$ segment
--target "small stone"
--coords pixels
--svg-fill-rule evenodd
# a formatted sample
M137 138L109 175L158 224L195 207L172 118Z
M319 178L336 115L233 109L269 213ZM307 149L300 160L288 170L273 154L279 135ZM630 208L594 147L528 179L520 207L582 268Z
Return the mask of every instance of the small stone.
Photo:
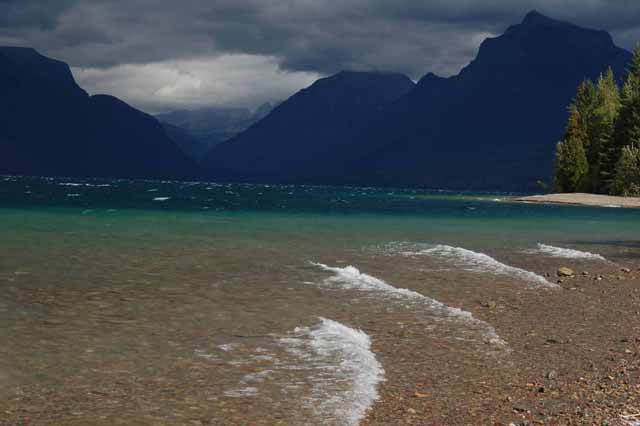
M494 301L489 301L482 303L482 306L489 309L494 309L497 307L497 303Z
M560 277L571 277L575 276L575 274L573 270L569 268L565 267L562 267L558 269L557 274Z
M415 409L411 408L408 408L407 411L408 412L411 414L415 414L417 413Z
M554 380L557 379L558 375L557 371L553 370L552 370L548 372L547 371L546 378L550 380Z
M621 272L628 273L632 272L631 271L631 269L624 267L626 268L621 268Z
M583 271L582 274L582 276L588 276L590 275L589 272L585 271Z

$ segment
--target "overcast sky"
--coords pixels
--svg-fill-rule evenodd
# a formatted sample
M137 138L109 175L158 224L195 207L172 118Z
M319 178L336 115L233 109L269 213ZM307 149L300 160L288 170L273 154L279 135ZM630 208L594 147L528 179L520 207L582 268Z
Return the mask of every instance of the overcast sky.
M640 0L157 0L0 0L0 45L18 45L35 47L42 53L68 62L80 84L91 93L107 93L115 95L146 111L155 112L177 109L227 105L255 107L266 101L283 99L322 76L346 69L380 70L402 72L416 80L429 71L442 75L452 75L470 61L484 38L500 34L511 24L519 23L528 10L534 9L552 17L611 32L618 45L630 49L640 40Z

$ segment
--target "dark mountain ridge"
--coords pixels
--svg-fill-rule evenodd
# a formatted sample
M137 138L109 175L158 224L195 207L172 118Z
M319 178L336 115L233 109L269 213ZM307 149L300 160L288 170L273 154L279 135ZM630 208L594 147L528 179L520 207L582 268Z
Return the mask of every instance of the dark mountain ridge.
M34 175L95 177L153 178L187 179L201 174L197 165L188 159L165 134L159 122L151 116L135 109L114 97L103 95L90 96L77 85L67 64L41 55L32 48L0 47L0 173Z
M304 108L292 107L299 102L294 96L291 108L277 111L279 126L269 125L276 111L250 129L211 152L209 157L214 176L250 177L251 170L260 170L259 159L249 162L253 152L268 152L268 158L281 158L279 170L263 168L258 178L285 181L304 181L313 177L313 182L363 184L414 185L458 189L481 189L526 190L535 188L536 180L548 180L551 176L554 145L562 134L568 106L578 84L586 78L595 78L611 66L618 76L622 76L632 54L616 46L608 32L588 29L549 18L535 11L528 13L522 23L509 27L503 35L483 41L475 59L457 75L445 79L429 73L413 88L396 99L388 98L357 118L357 131L341 134L342 122L351 115L324 116L322 120L314 120L330 103L328 99L340 90L330 90L307 99ZM310 162L305 152L289 148L293 139L313 153L314 158L323 157L322 169L308 173L309 168L296 166ZM332 144L316 136L320 126L323 137L333 137ZM303 117L300 109L315 112ZM304 132L312 128L312 135ZM336 163L330 161L332 153Z
M239 135L215 147L204 160L204 164L215 171L214 176L234 179L298 181L321 179L329 179L347 174L346 161L362 150L362 136L367 126L382 110L384 106L412 90L415 84L405 75L390 73L344 71L330 77L320 79L309 87L300 91L278 106L266 117Z

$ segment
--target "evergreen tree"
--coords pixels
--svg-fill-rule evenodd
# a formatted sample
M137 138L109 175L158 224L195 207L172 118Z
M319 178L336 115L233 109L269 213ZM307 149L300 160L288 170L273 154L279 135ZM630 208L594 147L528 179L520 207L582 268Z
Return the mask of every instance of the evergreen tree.
M555 162L555 182L556 190L563 192L587 190L595 192L640 196L640 47L635 50L622 90L618 86L614 75L611 69L600 76L596 84L586 80L578 88L576 97L569 110L569 117L565 134L556 147Z
M640 148L640 47L634 51L633 59L628 69L628 73L622 90L621 105L620 112L615 125L615 130L612 139L609 156L615 158L616 167L620 166L619 160L627 166L631 164L629 157L633 152L629 151L626 152L627 157L623 162L621 156L625 147L633 147ZM630 174L625 172L620 177L616 169L616 188L610 188L619 192L622 184L622 176L630 176Z
M555 168L554 185L555 191L560 193L571 192L569 189L569 185L567 177L567 164L564 146L564 142L561 141L556 144L555 156L555 160L554 164Z
M640 196L640 148L632 145L622 147L620 158L617 164L616 175L612 188L612 192L619 195L628 196Z
M628 67L627 71L628 73L627 77L627 81L632 81L630 82L637 86L640 81L640 44L634 50L632 60Z
M597 98L596 105L591 119L589 160L591 169L589 190L604 193L609 192L611 183L615 175L616 164L620 153L613 140L616 123L621 107L620 92L613 73L610 67L607 72L599 77L597 85Z
M598 98L597 93L597 89L594 83L590 80L586 80L578 86L578 88L576 97L573 103L579 112L581 120L581 127L588 137L583 142L584 147L588 154L588 159L592 159L591 146L591 140L590 138L593 131L593 118L597 103Z
M640 147L640 91L636 87L632 87L636 85L626 82L623 91L622 107L620 113L619 119L616 125L616 130L614 139L616 149L620 152L623 147L633 145Z
M620 113L620 118L616 127L615 143L620 150L625 146L632 145L636 145L640 146L640 47L634 51L634 56L631 65L629 66L628 73L622 92L622 107Z
M556 145L556 160L555 165L556 171L555 182L556 190L560 192L573 192L585 190L588 183L588 175L589 169L584 144L587 139L587 134L583 126L583 121L577 106L574 103L570 108L569 119L564 139Z

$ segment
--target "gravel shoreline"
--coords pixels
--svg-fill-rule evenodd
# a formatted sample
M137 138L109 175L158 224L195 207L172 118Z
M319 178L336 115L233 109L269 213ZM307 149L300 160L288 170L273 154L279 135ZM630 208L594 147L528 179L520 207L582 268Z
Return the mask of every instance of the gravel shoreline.
M387 380L381 388L381 398L365 420L362 426L396 425L464 426L469 425L585 425L620 426L640 424L640 271L636 266L633 270L613 265L598 270L584 271L576 268L576 276L559 278L554 271L546 274L561 286L561 290L536 292L524 291L470 308L476 316L491 323L512 348L509 354L468 355L457 361L442 359L422 359L421 352L420 328L416 327L403 331L405 338L378 341L373 350L378 350L387 373ZM441 373L444 369L449 373L445 378ZM394 362L384 363L385 358Z

